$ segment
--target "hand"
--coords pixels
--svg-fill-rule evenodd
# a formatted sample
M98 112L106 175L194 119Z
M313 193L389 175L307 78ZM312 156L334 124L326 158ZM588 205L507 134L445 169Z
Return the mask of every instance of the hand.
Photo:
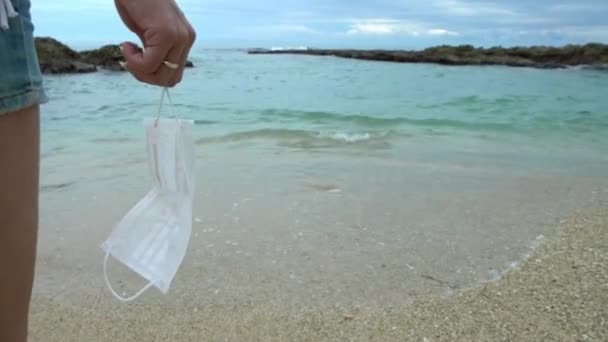
M144 45L144 50L139 49L136 44L129 42L122 43L121 45L126 62L124 66L137 80L154 85L169 87L173 87L181 81L189 52L195 40L195 31L177 5L174 0L115 0L116 7L121 18L127 27L133 32L138 35ZM176 64L177 68L173 69L163 63L165 61Z

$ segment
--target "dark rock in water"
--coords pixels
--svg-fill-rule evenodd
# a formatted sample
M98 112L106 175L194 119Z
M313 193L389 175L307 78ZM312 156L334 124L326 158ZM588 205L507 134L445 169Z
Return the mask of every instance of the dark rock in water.
M97 66L77 61L59 61L53 63L42 66L41 67L42 72L46 74L53 74L76 73L91 73L97 71Z
M39 58L41 62L46 62L51 59L69 59L74 60L80 57L78 53L70 48L66 45L52 38L48 37L43 37L41 38L35 38L35 43Z
M124 57L120 49L120 45L106 45L98 49L84 51L80 52L83 60L87 63L96 65L106 70L115 71L125 71L125 69L120 66L119 62L124 61ZM187 61L185 66L191 68L195 65L190 61Z
M583 69L589 70L593 70L608 71L608 63L606 64L601 64L589 65L585 65L579 66Z
M88 73L97 71L97 66L95 66L95 65L77 61L76 61L72 63L72 64L74 68L74 72L77 73Z
M81 60L79 53L71 49L67 46L52 38L36 38L35 43L38 55L40 66L43 73L57 74L60 73L87 73L97 71L96 65L85 63Z
M519 67L530 67L551 69L578 66L587 66L597 69L604 69L608 62L608 45L595 43L590 43L585 45L567 45L563 47L552 47L538 46L505 48L501 47L485 48L476 48L470 45L450 46L445 45L430 48L420 51L394 50L332 50L324 49L270 50L254 49L247 52L250 54L298 54L322 56L330 56L366 60L408 63L433 63L447 65L499 65Z
M95 72L101 69L113 71L125 71L118 62L125 60L118 45L106 45L98 49L76 52L64 44L52 38L46 37L39 37L35 39L35 43L42 72L46 74L81 73ZM185 66L190 68L194 66L192 62L188 61Z
M92 50L82 51L80 54L85 62L96 65L104 69L115 71L119 71L124 70L118 62L124 60L124 58L119 46L120 45L107 45L98 49Z

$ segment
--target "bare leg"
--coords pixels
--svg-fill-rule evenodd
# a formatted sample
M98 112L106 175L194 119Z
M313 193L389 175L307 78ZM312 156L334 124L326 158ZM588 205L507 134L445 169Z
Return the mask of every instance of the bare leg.
M28 313L33 283L37 237L38 211L39 157L39 106L35 105L26 109L0 116L0 341L13 342L27 342Z

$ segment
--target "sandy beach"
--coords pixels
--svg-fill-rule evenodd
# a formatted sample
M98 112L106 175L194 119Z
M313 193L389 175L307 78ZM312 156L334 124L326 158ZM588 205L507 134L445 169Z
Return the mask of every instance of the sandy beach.
M42 194L41 230L36 283L31 311L31 341L79 341L503 341L604 341L608 335L608 273L605 266L608 256L608 210L605 197L608 192L601 171L590 164L585 177L578 177L572 166L521 168L518 163L489 163L483 159L463 161L442 156L440 160L425 160L426 154L404 153L406 159L369 155L337 156L333 153L301 154L259 150L249 156L240 150L208 149L200 156L194 228L188 254L167 296L153 289L132 304L119 303L104 286L101 270L101 243L124 212L147 188L145 163L128 155L103 159L105 169L93 160L83 165L82 179L71 185L62 178L71 173L58 163L51 165L56 172L43 178L43 184L68 184L64 187L48 187ZM123 294L132 293L145 283L116 263L111 263L110 277ZM103 177L118 172L129 176ZM48 168L55 159L44 160Z
M131 304L120 303L105 286L102 270L103 253L99 247L122 217L151 188L141 120L156 112L158 91L130 84L126 74L100 73L80 76L48 77L51 100L43 117L39 242L31 321L31 341L460 341L606 341L607 332L606 228L608 224L608 190L605 118L606 75L587 70L554 71L489 67L450 68L433 65L403 65L297 56L250 56L241 51L206 51L194 62L205 61L205 67L192 69L189 81L172 93L180 117L195 119L196 181L192 233L186 256L166 296L153 288ZM111 260L109 278L120 293L128 296L146 284L143 280Z
M63 341L399 341L605 341L608 337L608 250L608 208L604 205L597 208L585 210L560 222L557 235L542 242L530 258L499 281L485 284L452 296L430 296L418 299L410 305L402 307L388 307L365 310L339 308L317 311L295 304L290 311L277 311L271 303L234 302L204 307L197 307L195 303L177 305L158 297L126 306L114 302L103 288L99 287L74 302L53 300L43 295L35 295L31 312L31 340L44 342Z

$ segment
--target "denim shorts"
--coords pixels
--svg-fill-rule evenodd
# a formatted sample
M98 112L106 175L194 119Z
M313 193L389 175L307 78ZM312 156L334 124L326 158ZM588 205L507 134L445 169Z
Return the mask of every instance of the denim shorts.
M14 8L20 14L16 17L7 19L10 27L7 31L0 27L0 115L26 108L30 106L43 103L48 100L43 87L43 83L34 42L33 34L34 28L30 13L30 0L11 0Z

